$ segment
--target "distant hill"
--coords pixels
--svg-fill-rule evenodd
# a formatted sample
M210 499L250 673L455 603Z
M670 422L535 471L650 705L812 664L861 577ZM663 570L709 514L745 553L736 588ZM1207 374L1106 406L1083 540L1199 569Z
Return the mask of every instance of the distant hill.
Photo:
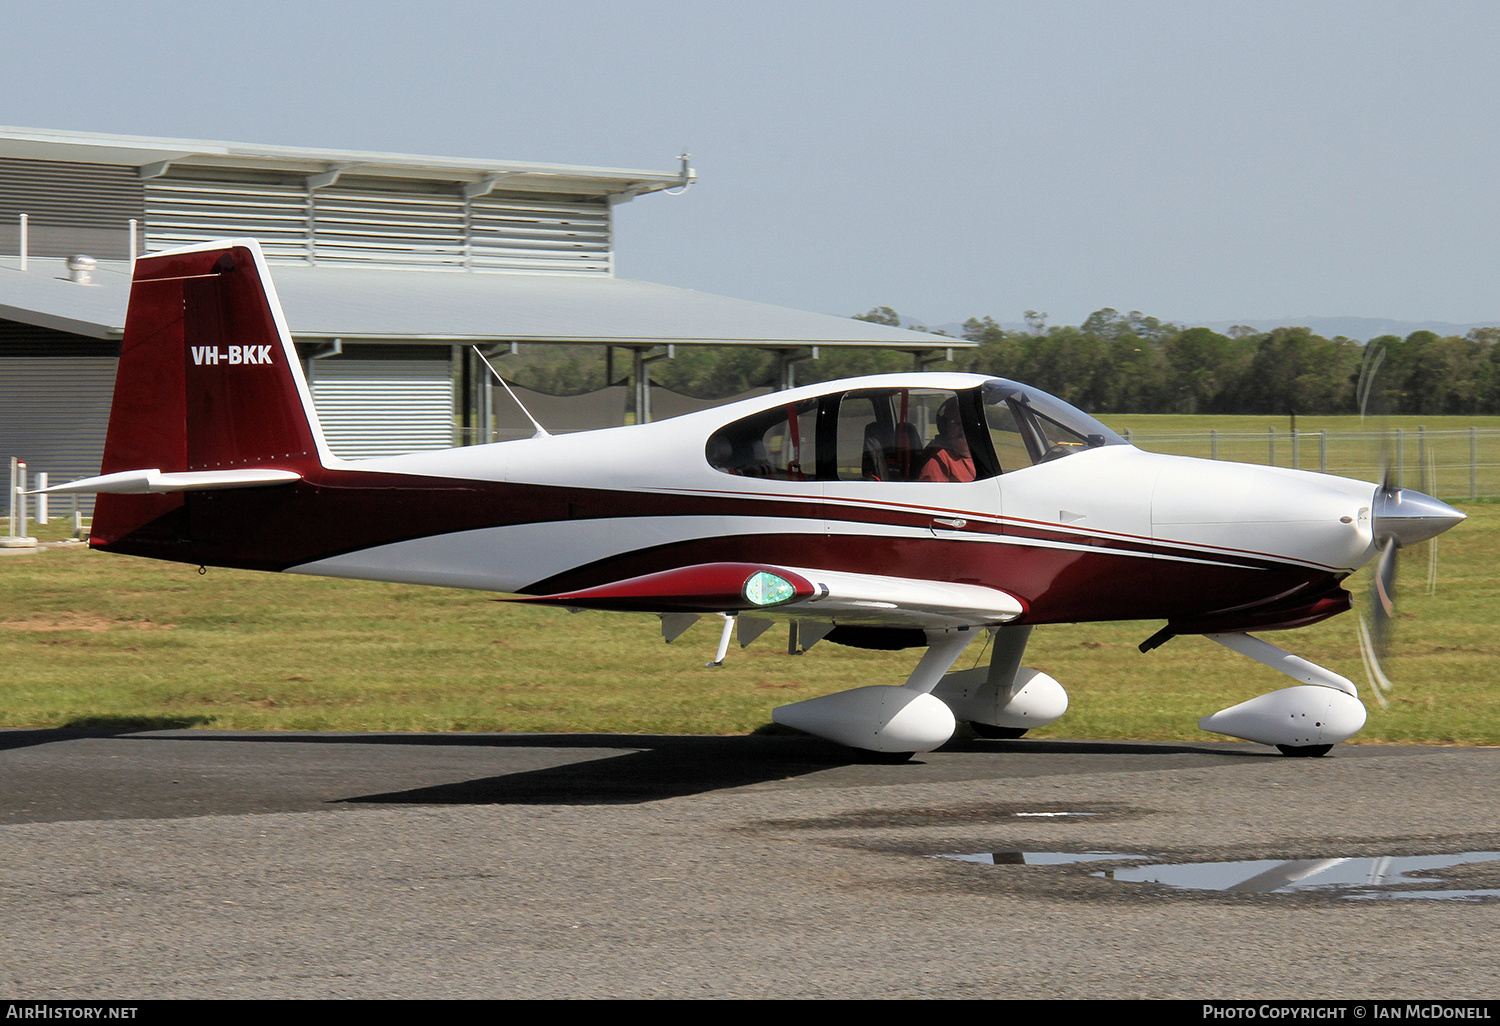
M1442 336L1463 335L1474 328L1500 326L1500 318L1488 321L1468 323L1457 323L1430 321L1417 322L1365 317L1313 317L1305 316L1255 320L1209 322L1203 325L1221 333L1238 324L1243 324L1265 332L1284 325L1306 327L1316 334L1330 339L1339 335L1363 341L1383 335L1406 336L1416 331L1427 330Z

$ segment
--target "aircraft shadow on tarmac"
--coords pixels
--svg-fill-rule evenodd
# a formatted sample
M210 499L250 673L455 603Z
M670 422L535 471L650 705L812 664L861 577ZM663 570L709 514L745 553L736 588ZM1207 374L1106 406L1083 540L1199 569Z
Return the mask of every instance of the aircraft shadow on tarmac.
M357 751L337 773L345 797L333 799L332 804L478 805L483 804L632 804L806 777L830 786L878 785L1155 768L1148 765L1223 764L1223 760L1280 756L1253 746L1160 742L955 739L937 752L898 764L809 736L775 733L740 736L681 736L586 734L384 734L245 732L175 729L179 724L148 725L133 721L112 730L96 719L90 725L60 729L0 731L0 751L83 739L225 745L276 745L281 780L296 773L296 756L287 756L285 746L350 746ZM434 772L429 754L438 749L514 750L517 770L494 774L495 759L484 759L489 776L360 794L359 781L416 775L431 780ZM455 767L448 758L441 771L450 774Z
M894 763L812 738L687 738L602 735L590 739L613 748L629 746L637 750L618 756L450 784L348 798L350 803L449 804L617 804L640 803L798 777L816 776L832 785L840 782L879 785L1010 775L987 760L948 770L919 755L909 762ZM1019 757L1035 754L1132 756L1199 753L1222 759L1226 753L1187 745L1170 747L1106 743L992 742L952 742L939 753L962 752ZM1054 767L1051 772L1082 772L1085 766L1069 770Z

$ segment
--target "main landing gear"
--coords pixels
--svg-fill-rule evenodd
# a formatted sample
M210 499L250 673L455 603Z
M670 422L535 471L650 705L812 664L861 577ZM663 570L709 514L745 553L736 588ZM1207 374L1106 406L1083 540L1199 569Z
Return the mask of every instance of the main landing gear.
M776 708L773 712L773 721L843 744L875 752L901 754L931 751L950 739L960 718L968 720L981 737L1019 737L1029 729L1049 724L1062 716L1068 705L1066 693L1050 675L1019 665L1032 629L1028 626L996 627L989 666L948 673L964 649L983 629L960 628L927 631L928 649L906 683L900 686L878 685L859 688Z
M858 688L775 708L773 721L848 746L900 758L938 748L952 736L959 720L968 720L978 737L1010 740L1060 719L1069 706L1064 689L1051 676L1020 664L1032 627L1005 626L997 628L927 630L928 648L905 685L880 685ZM1365 723L1366 711L1351 680L1244 633L1204 634L1211 640L1292 677L1299 684L1263 695L1199 719L1200 729L1273 746L1289 757L1316 758L1357 733ZM989 665L949 672L970 641L986 629L994 635Z

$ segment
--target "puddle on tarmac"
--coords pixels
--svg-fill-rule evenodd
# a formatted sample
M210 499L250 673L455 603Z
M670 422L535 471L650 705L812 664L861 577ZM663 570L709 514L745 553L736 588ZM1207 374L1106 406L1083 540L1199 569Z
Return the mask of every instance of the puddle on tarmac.
M1159 863L1111 868L1091 875L1124 883L1154 883L1180 889L1216 891L1230 893L1324 893L1358 900L1383 899L1471 901L1500 898L1500 888L1413 888L1413 884L1449 882L1440 878L1419 874L1456 867L1500 861L1500 852L1480 851L1441 855L1365 858L1336 858L1286 861L1264 860L1187 863ZM1101 861L1149 861L1153 856L1094 851L1081 853L1005 851L973 854L945 854L939 858L995 865L1064 865Z

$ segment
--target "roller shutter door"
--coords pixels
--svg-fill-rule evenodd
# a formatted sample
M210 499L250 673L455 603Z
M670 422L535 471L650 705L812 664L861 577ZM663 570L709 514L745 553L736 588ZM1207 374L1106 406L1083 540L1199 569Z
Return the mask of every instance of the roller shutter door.
M14 457L27 461L29 474L48 472L50 485L99 475L118 360L111 357L0 357L0 460ZM53 496L51 508L55 514L72 508L68 498ZM79 495L79 508L89 515L93 509L93 495Z
M324 359L309 361L309 377L316 407L326 439L333 453L349 460L452 447L454 443L454 392L449 361L399 360Z

